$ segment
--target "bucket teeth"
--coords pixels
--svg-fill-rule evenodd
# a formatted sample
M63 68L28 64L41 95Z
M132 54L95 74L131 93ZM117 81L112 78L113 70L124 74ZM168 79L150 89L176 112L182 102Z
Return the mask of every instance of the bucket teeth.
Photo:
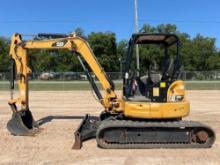
M28 109L27 111L14 112L11 119L8 121L7 126L8 131L12 134L18 136L31 136L35 135L38 131L37 125L35 121L34 121L31 113Z

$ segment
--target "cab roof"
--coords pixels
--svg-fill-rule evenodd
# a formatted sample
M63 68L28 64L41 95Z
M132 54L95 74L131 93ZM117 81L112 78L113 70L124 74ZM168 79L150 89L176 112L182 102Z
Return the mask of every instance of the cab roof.
M134 44L164 44L166 46L170 46L174 44L179 42L179 41L178 37L174 34L158 33L135 33L134 35L133 33L131 40L133 43Z

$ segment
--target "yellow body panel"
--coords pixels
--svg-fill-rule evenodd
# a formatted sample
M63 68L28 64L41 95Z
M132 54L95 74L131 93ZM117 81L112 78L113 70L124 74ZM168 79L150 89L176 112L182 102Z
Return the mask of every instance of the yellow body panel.
M167 92L167 99L169 103L170 98L174 96L183 96L185 101L185 83L181 80L176 80L178 81L174 81L170 86Z
M149 119L162 119L181 118L189 115L190 109L190 104L187 100L186 102L185 93L185 85L183 81L181 80L175 80L170 86L167 91L167 102L135 102L123 100L124 102L124 113L126 117L136 118ZM160 95L159 90L159 88L154 88L153 89L153 94L154 96L158 96ZM174 100L176 96L181 96L184 98L180 101L176 101ZM166 83L160 83L160 88L162 88L166 87Z
M180 118L188 115L190 110L190 107L189 102L185 101L184 102L180 102L164 103L156 103L148 102L150 103L144 102L125 102L124 107L125 108L124 113L126 117L136 118L149 119L157 119Z

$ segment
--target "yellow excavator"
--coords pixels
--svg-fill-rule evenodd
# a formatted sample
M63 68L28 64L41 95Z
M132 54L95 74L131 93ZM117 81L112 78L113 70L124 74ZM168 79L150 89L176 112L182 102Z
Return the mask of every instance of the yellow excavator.
M92 50L86 40L74 34L69 35L57 34L39 34L34 40L22 41L22 35L17 33L12 36L10 51L10 56L12 60L11 89L14 90L14 80L17 79L20 93L19 98L14 98L12 94L9 104L13 112L12 117L7 124L7 128L11 134L21 136L32 136L38 132L38 126L33 117L29 107L29 90L28 83L31 70L28 63L29 59L28 50L37 49L66 49L73 53L79 61L99 101L103 106L103 110L98 118L92 118L87 113L75 133L75 142L73 146L74 149L81 149L83 140L84 141L95 137L99 147L108 149L137 148L206 148L211 147L215 140L215 132L208 126L199 122L182 120L182 118L188 116L190 111L190 105L186 98L185 91L185 85L183 81L179 79L181 60L179 50L180 41L176 35L172 34L133 34L129 42L127 57L124 59L122 96L118 97L115 91L115 87L113 81L108 77L96 58ZM159 72L149 68L147 75L141 76L137 71L132 69L134 58L134 49L136 45L157 45L164 50L164 59ZM101 93L85 64L86 62L101 84L105 93ZM175 49L175 55L173 58L169 53L172 47L172 53Z

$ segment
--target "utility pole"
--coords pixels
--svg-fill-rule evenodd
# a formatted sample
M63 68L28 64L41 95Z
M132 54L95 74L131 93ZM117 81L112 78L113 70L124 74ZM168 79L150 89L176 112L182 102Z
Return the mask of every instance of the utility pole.
M122 57L119 58L120 66L120 77L118 78L122 79Z
M138 0L134 0L134 14L135 28L135 33L138 33ZM139 76L140 67L139 58L139 48L137 44L136 45L136 63L137 67L136 65L137 69L137 76Z

